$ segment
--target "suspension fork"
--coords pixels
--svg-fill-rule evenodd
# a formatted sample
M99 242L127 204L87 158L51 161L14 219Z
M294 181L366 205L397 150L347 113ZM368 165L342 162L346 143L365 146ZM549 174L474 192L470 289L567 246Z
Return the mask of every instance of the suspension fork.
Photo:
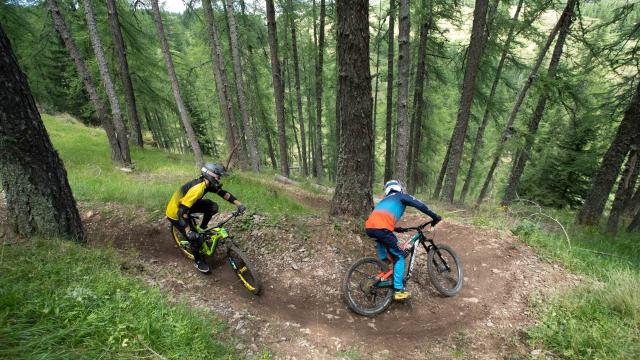
M423 246L427 252L427 253L432 249L434 250L442 263L445 267L447 271L451 271L451 269L446 260L442 255L439 249L435 243L434 244L433 239L424 237L426 238L423 239L427 241L430 243L428 247L423 240L422 244Z

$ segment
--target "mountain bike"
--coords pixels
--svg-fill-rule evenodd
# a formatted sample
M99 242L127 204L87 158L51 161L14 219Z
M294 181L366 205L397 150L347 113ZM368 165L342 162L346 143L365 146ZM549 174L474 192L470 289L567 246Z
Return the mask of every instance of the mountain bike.
M241 215L237 210L224 220L213 226L205 229L201 229L194 224L197 217L191 214L189 220L196 231L205 234L206 238L200 249L201 255L212 256L218 247L224 248L223 253L232 269L243 285L249 292L255 295L259 295L262 289L262 285L258 275L245 253L239 249L233 238L223 226L234 218ZM189 259L194 260L194 256L190 251L190 243L175 226L171 225L171 229L172 235L180 249Z
M376 257L364 257L354 262L347 271L342 283L342 291L344 299L351 310L358 314L366 316L373 316L381 313L387 309L391 304L394 291L393 286L393 264L387 265ZM423 231L425 227L432 224L431 221L416 227L405 228L406 231L415 230L416 234L407 241L401 245L405 258L410 257L408 270L404 279L405 284L411 279L419 246L423 247L427 253L427 270L432 284L443 296L452 297L459 293L463 285L463 266L458 256L451 247L445 244L435 244L433 238L428 236L433 234L433 228L428 231Z

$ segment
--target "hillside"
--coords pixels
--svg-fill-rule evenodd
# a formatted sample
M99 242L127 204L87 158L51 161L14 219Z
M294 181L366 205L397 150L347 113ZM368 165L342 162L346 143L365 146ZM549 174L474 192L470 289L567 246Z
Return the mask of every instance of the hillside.
M447 220L436 230L436 241L450 244L460 255L466 269L465 286L461 294L453 298L442 298L429 283L425 269L419 265L415 282L409 286L415 297L410 303L394 305L389 311L373 319L356 316L348 311L340 296L340 282L345 270L356 258L373 254L373 243L362 236L360 224L327 217L328 199L303 189L282 185L262 176L258 184L247 174L233 174L225 183L225 188L240 198L250 209L249 214L230 226L242 248L250 254L266 285L265 293L257 299L244 292L230 270L219 257L211 260L213 274L206 276L196 273L190 261L183 257L169 235L167 224L161 216L164 204L175 186L193 177L193 167L185 158L151 149L134 153L135 169L130 173L113 168L106 159L100 160L99 154L107 154L106 148L81 152L73 144L83 143L83 149L92 149L91 140L103 145L101 132L58 117L45 117L46 124L69 170L71 184L78 197L92 247L117 249L126 260L125 273L142 279L172 297L186 300L192 307L212 309L227 321L233 335L240 339L238 349L251 355L265 350L279 357L313 358L331 356L372 356L384 358L389 352L407 357L422 358L427 355L446 356L476 356L528 351L521 340L506 346L504 339L516 337L536 321L528 307L531 298L542 299L568 286L574 286L577 280L558 265L542 261L525 245L508 231L484 229ZM404 221L405 226L421 221L417 213L411 211Z

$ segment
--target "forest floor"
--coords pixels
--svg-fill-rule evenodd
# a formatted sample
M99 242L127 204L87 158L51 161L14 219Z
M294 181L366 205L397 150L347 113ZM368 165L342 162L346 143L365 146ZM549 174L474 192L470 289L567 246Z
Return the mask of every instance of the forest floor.
M428 280L423 254L419 257L413 280L407 285L414 297L406 303L394 303L385 313L373 318L358 316L350 311L341 299L340 286L344 272L355 259L375 253L373 242L361 235L360 225L327 216L329 200L298 188L289 192L300 201L317 209L317 215L273 220L257 214L249 215L228 227L240 245L250 256L263 281L264 291L257 298L246 291L219 255L209 260L213 272L207 275L198 273L191 262L183 256L170 236L165 220L149 221L153 216L142 211L114 204L107 204L98 209L95 204L81 206L89 243L98 246L112 246L125 255L122 271L143 279L193 306L211 309L227 320L231 334L239 340L235 348L251 357L270 352L275 358L294 359L340 358L404 358L413 359L438 358L519 358L545 356L541 350L528 348L526 329L536 323L534 307L546 298L576 285L582 280L559 265L542 260L527 246L508 231L485 228L445 220L436 230L435 241L450 244L459 255L465 268L464 288L458 296L449 299L439 295ZM418 225L424 218L411 211L404 217L401 226Z

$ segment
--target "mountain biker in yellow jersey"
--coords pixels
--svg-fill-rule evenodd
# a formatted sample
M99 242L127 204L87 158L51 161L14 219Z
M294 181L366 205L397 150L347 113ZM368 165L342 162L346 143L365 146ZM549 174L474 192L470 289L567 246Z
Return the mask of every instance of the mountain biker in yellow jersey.
M410 292L405 290L403 281L405 268L405 263L404 252L400 248L394 232L404 232L404 228L396 228L395 225L401 218L405 210L406 206L411 206L419 210L433 219L432 226L434 226L443 219L434 212L425 204L409 194L405 194L399 181L395 180L390 180L384 184L385 197L377 204L365 223L366 234L375 240L378 257L384 262L390 264L387 253L392 255L394 263L394 300L404 300L411 296Z
M202 229L206 228L208 223L214 214L218 212L218 204L211 200L202 198L209 192L215 193L232 204L236 205L239 213L243 213L246 209L244 205L230 193L222 189L220 178L226 175L226 170L222 165L211 163L207 163L201 169L201 176L183 185L175 191L168 204L166 210L166 215L168 219L190 243L190 252L193 254L195 266L199 271L205 273L209 272L209 267L201 258L199 250L205 238L192 227L196 225L189 219L189 213L203 213L203 217L200 225Z

